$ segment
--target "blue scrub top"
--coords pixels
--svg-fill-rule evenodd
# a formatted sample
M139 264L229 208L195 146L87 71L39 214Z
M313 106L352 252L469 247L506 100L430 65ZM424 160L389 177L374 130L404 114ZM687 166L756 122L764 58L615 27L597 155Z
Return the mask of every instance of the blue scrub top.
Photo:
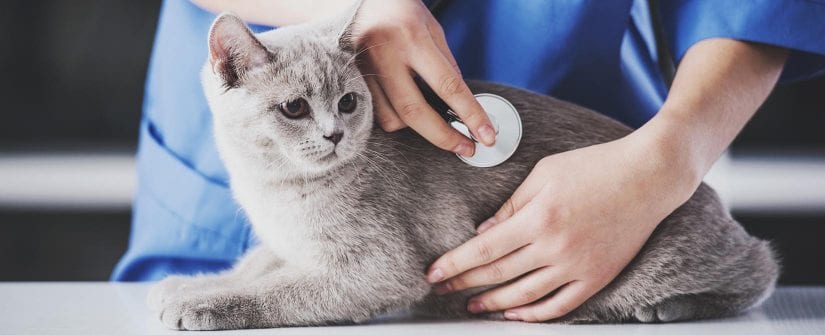
M217 154L213 139L210 113L199 83L199 72L207 56L207 31L215 16L186 1L166 0L163 4L147 80L138 154L138 186L133 209L133 224L129 247L113 273L112 279L122 281L157 280L171 273L213 272L228 268L254 241L249 225L229 191L227 173ZM441 2L436 13L465 77L500 82L551 95L589 107L634 126L639 126L657 112L666 94L666 86L658 69L656 47L647 0L580 1L572 0L513 0L509 1L447 0ZM782 46L793 50L782 77L784 81L819 75L825 71L825 1L803 0L664 0L658 2L665 43L676 64L691 45L705 38L723 37ZM269 28L253 27L258 32Z

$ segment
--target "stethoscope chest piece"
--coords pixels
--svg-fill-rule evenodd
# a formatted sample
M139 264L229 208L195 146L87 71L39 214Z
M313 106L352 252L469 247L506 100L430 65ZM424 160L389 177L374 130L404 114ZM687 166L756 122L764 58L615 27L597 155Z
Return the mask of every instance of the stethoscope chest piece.
M520 117L516 109L509 101L502 97L494 94L484 93L474 95L487 114L493 125L496 135L496 140L495 145L488 147L475 140L475 152L473 156L467 157L457 155L461 160L470 165L478 167L492 167L501 164L511 157L516 150L520 142L522 134L522 125ZM457 120L450 121L451 126L469 138L473 138L467 127L461 122Z

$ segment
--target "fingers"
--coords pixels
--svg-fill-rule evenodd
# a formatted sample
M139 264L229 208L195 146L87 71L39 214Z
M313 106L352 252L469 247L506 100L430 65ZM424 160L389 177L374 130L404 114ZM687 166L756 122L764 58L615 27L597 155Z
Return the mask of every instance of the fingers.
M489 218L483 222L478 226L476 230L477 234L480 234L486 231L494 225L498 223L498 219L494 216Z
M463 156L472 156L474 152L474 145L471 140L462 135L447 124L429 105L425 100L422 94L418 89L408 71L401 63L384 63L388 68L385 75L380 76L378 80L397 114L400 119L431 143L442 149L451 151Z
M485 145L490 146L495 143L495 132L487 115L461 76L437 47L433 40L432 47L422 47L416 57L411 59L413 68L438 96L442 98L459 117L472 133L475 138Z
M494 226L488 233L478 235L456 248L446 253L431 265L427 273L427 282L434 283L449 279L466 271L491 262L500 258L525 245L532 236L519 229L513 229L506 223ZM520 217L521 213L514 216L514 220Z
M567 282L557 267L544 267L533 272L514 282L483 293L481 295L474 297L468 301L468 309L474 313L498 311L521 306L534 302L544 297L560 287Z
M451 151L463 156L473 156L475 147L475 143L462 135L446 123L428 104L412 79L413 73L421 76L434 90L462 119L476 138L486 145L493 145L495 133L485 113L460 76L455 60L447 46L443 31L438 23L431 16L425 24L416 28L426 31L422 37L411 37L403 34L394 39L384 35L388 40L400 41L396 48L370 48L364 56L368 58L369 66L381 75L377 79L367 80L370 90L375 97L376 119L383 129L390 131L396 130L408 125L428 141L440 148ZM394 31L382 31L391 35Z
M592 296L598 290L592 290L584 281L573 281L564 286L556 293L550 297L529 305L512 309L505 312L505 318L512 320L518 320L532 322L540 322L561 317L570 313Z
M439 294L444 294L469 288L497 284L510 280L540 267L544 266L542 257L536 257L536 249L529 245L504 256L500 259L465 272L436 286L435 291Z
M525 181L521 183L518 187L499 209L494 216L497 222L503 222L511 217L527 205L540 191L544 183L534 181L534 179L535 169L528 176Z
M530 180L534 178L533 172L528 176L525 181L521 183L511 196L505 202L494 215L483 222L475 229L479 235L498 223L506 221L513 216L516 212L520 210L538 193L541 188L542 183L535 183Z
M398 116L387 98L383 90L374 77L365 77L366 83L370 92L372 93L374 110L377 121L379 125L384 131L391 132L402 129L407 126Z

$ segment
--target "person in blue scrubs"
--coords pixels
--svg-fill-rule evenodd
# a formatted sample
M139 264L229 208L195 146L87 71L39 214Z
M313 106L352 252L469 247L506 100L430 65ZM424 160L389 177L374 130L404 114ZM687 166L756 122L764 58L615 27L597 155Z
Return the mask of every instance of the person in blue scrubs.
M466 119L477 137L485 139L483 128L488 124L460 78L499 82L566 99L608 115L638 129L623 139L544 158L496 216L479 225L480 235L436 260L424 275L443 292L519 279L471 299L467 308L474 312L500 310L513 320L542 321L562 316L602 288L626 266L662 219L690 196L713 163L777 83L813 77L825 72L825 2L803 0L539 1L470 1L364 0L355 21L362 46L380 44L361 55L367 69L384 75L370 82L380 126L389 132L408 125L440 148L466 154L465 139L447 129L407 83L413 70ZM348 5L343 1L315 2L283 1L165 0L163 4L147 80L138 156L138 183L129 248L111 276L116 281L158 280L168 275L226 270L255 240L243 214L229 192L227 173L215 150L209 111L199 83L199 72L207 56L206 36L215 12L233 10L260 31L336 13ZM674 75L667 74L667 64L679 65Z

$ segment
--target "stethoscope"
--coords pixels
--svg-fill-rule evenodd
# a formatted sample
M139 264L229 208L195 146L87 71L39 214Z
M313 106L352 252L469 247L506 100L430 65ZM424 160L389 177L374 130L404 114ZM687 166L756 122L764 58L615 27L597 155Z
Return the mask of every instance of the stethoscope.
M428 103L435 109L449 125L475 142L475 152L473 156L467 157L456 155L459 159L470 165L478 167L491 167L501 164L511 157L516 150L520 142L522 134L522 123L517 110L508 100L500 96L489 93L475 94L475 97L484 110L491 121L496 134L496 141L493 146L488 147L478 142L472 135L468 128L443 100L438 97L420 78L416 78L416 82ZM435 16L444 2L440 0L435 0L428 7Z
M515 107L506 99L498 95L487 93L475 94L475 97L486 113L492 124L496 134L496 141L494 145L489 147L478 142L473 136L468 128L443 100L438 97L431 88L424 83L420 78L416 78L416 83L427 101L442 117L449 125L475 142L475 152L473 156L467 157L456 155L459 159L470 165L478 167L491 167L501 164L511 157L516 150L520 142L522 133L522 125L520 117Z

